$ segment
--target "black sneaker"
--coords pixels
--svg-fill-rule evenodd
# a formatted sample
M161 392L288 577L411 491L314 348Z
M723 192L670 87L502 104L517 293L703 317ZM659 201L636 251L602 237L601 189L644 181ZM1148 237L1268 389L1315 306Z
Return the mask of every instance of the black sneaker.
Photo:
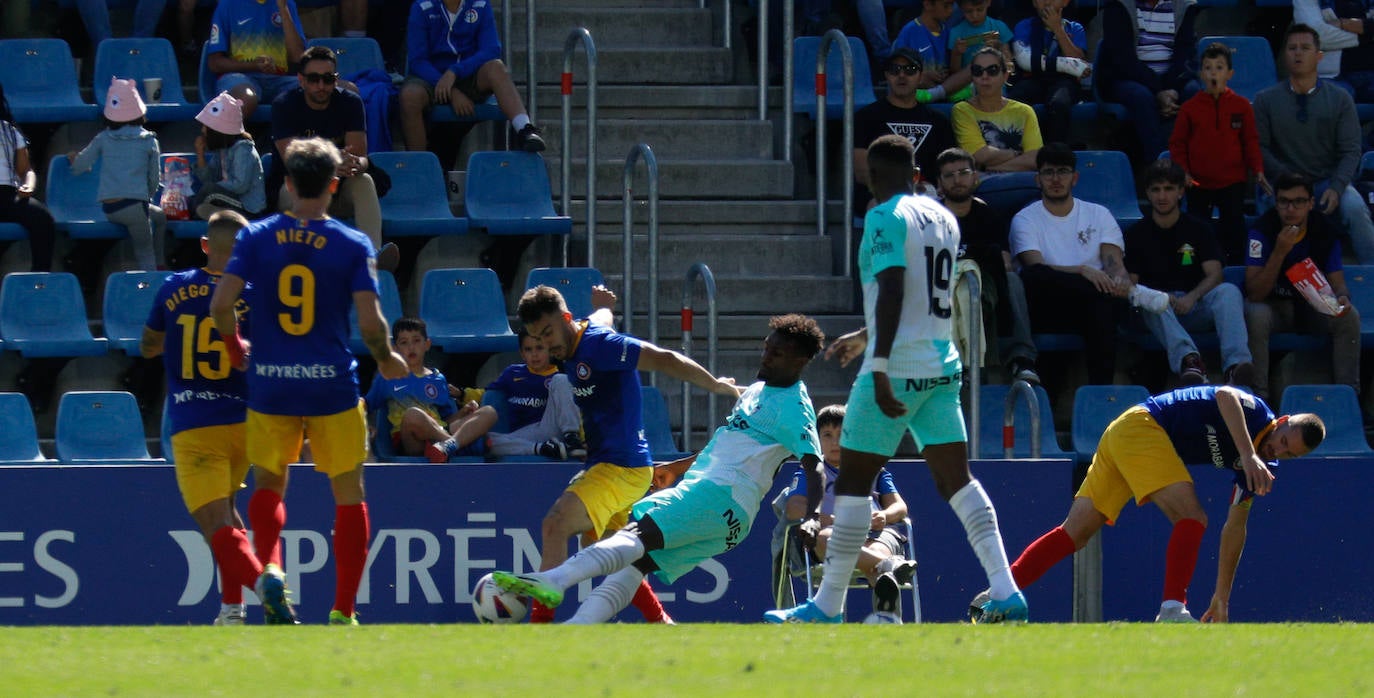
M900 587L896 578L892 573L885 573L878 576L873 585L873 601L872 608L875 613L889 613L900 614Z
M1205 364L1198 353L1190 353L1181 360L1179 379L1180 385L1188 386L1201 385L1207 383Z
M517 136L520 140L522 147L525 152L543 152L546 148L546 144L539 129L531 122L517 132Z
M398 246L392 242L387 242L378 250L376 258L376 268L380 271L394 272L399 265L400 253Z
M914 576L917 566L916 562L908 559L902 558L893 565L891 572L898 583L903 585L910 584Z
M586 446L578 432L565 432L562 437L562 442L566 446L568 457L580 460L586 458L587 454Z
M566 460L568 456L568 452L567 448L563 442L557 439L549 439L537 445L535 449L537 455L554 460Z

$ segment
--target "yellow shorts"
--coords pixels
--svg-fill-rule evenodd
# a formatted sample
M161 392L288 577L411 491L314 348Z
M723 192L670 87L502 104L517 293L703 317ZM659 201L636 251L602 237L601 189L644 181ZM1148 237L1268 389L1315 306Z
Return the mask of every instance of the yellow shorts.
M1129 409L1110 424L1104 433L1085 478L1076 496L1091 498L1095 508L1113 524L1128 501L1134 496L1139 507L1148 502L1151 495L1166 486L1180 482L1192 482L1191 476L1175 450L1166 432L1143 407L1137 406Z
M332 415L316 416L298 416L265 414L249 409L247 413L248 457L252 464L278 475L282 474L287 465L299 459L304 438L309 438L316 470L332 477L357 469L367 458L367 440L366 417L361 399L356 407Z
M177 483L188 511L193 512L214 501L233 496L242 485L249 468L245 444L246 427L244 423L202 427L181 431L171 436L171 446L174 460Z
M586 509L593 526L593 533L599 538L608 530L616 530L628 523L629 508L645 495L652 481L653 466L633 468L617 466L609 463L598 463L588 468L568 486L567 491L578 497Z

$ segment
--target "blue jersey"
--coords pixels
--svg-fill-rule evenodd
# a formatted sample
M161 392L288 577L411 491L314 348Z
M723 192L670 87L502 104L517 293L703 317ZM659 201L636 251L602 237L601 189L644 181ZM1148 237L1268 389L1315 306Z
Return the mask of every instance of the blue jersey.
M425 375L407 374L404 378L393 380L384 378L380 374L376 376L365 398L369 414L385 408L393 434L399 429L402 415L410 407L419 407L445 424L458 409L448 390L448 384L444 375L435 369Z
M557 371L554 367L543 373L537 373L530 370L526 364L512 364L505 369L495 381L488 385L486 389L501 391L505 396L505 410L510 431L541 421L548 401L548 381Z
M1153 396L1142 404L1167 433L1177 454L1184 463L1190 465L1212 465L1217 468L1234 471L1236 486L1249 495L1244 471L1240 463L1240 455L1230 435L1215 399L1217 386L1193 386ZM1275 415L1261 398L1247 393L1241 393L1240 400L1248 432L1257 444L1265 432L1275 424ZM1277 467L1277 461L1266 463L1271 470Z
M374 250L368 236L334 219L302 221L288 214L276 214L254 222L240 231L226 272L246 280L254 290L247 298L255 311L249 316L253 342L248 370L249 408L264 414L311 416L334 414L355 407L359 398L355 359L349 348L350 318L354 292L378 293Z
M637 366L641 345L640 341L603 326L581 321L574 348L560 369L568 375L576 403L581 410L588 452L587 463L607 463L624 467L647 467L652 461L643 428L641 386Z
M221 275L203 269L192 269L173 274L167 278L157 294L146 323L149 329L164 333L164 364L166 373L169 420L172 434L194 428L243 422L246 417L246 384L244 372L231 369L226 349L209 311L210 299ZM241 321L247 311L247 303L242 297L236 310Z
M270 73L284 75L289 73L289 65L298 60L300 56L287 56L283 19L274 0L219 0L214 11L207 48L208 53L226 53L234 60L251 62L261 55L273 58L273 65ZM287 5L293 25L303 44L305 39L294 0L288 0Z

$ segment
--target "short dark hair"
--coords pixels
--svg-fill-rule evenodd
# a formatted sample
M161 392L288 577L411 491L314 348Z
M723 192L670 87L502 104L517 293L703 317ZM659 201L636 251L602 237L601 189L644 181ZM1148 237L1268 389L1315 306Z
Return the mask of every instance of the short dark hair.
M1290 171L1282 174L1274 181L1273 187L1275 192L1282 190L1297 188L1301 187L1306 191L1309 196L1314 195L1314 186L1313 181L1304 174L1294 171Z
M555 288L545 285L539 285L524 292L518 302L517 313L522 324L528 324L536 321L551 313L569 313L566 302L562 296Z
M772 317L769 322L769 327L781 337L809 359L814 357L820 350L824 343L826 337L814 319L800 314L788 314Z
M1289 423L1299 428L1305 446L1310 450L1314 450L1325 440L1326 430L1324 423L1318 415L1310 413L1302 413L1289 416Z
M294 140L287 146L283 160L288 177L294 185L295 195L299 198L309 199L318 198L324 194L335 177L337 167L342 163L342 158L337 147L331 142L323 138L315 137Z
M967 162L971 168L977 165L972 155L962 148L956 147L952 147L944 150L937 157L936 162L937 170L941 169L947 164L958 162Z
M206 237L213 240L222 236L227 236L232 240L240 230L249 225L247 218L240 213L231 209L218 210L210 216L207 222L207 228Z
M1149 164L1146 168L1142 176L1143 183L1146 188L1161 182L1175 185L1181 187L1185 185L1186 174L1182 167L1169 158L1162 158Z
M316 45L308 48L303 52L298 67L298 72L304 74L306 63L313 60L320 60L329 62L334 65L337 71L337 57L334 51L327 46L321 45Z
M985 45L977 50L969 59L969 64L972 65L974 60L983 55L991 55L995 57L999 64L1005 64L1005 56L1000 48Z
M1036 166L1037 170L1047 166L1064 166L1076 169L1077 158L1075 152L1066 144L1059 142L1054 142L1046 144L1036 152Z
M396 320L392 327L392 337L393 341L399 338L401 332L405 331L418 332L423 338L428 339L427 328L426 322L421 318L409 316L404 316Z
M915 161L915 148L909 139L893 134L879 136L867 147L867 160L870 170L881 171L884 175L884 180L894 177L899 177L909 182L917 167Z
M842 404L831 404L822 408L817 413L816 424L818 430L827 427L841 427L846 414L846 406Z
M1227 69L1233 69L1232 59L1233 49L1220 42L1213 42L1206 47L1203 52L1201 58L1204 60L1211 58L1220 58L1224 59Z
M1311 35L1315 47L1319 52L1321 49L1321 41L1320 36L1314 28L1304 23L1292 23L1284 32L1282 45L1286 47L1288 41L1290 37L1296 34L1305 33Z

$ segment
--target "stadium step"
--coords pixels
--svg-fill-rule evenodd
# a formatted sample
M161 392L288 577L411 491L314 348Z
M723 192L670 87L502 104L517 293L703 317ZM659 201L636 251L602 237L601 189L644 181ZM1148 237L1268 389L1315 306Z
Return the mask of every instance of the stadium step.
M715 276L757 274L764 270L799 274L830 275L832 271L831 239L814 235L771 235L761 241L758 237L716 233L710 226L699 226L696 232L665 234L661 228L658 246L661 264L668 259L675 270L671 277L663 272L659 283L669 285L684 278L687 260L707 263ZM623 271L623 224L617 218L611 225L599 228L596 251L599 269ZM631 244L633 265L637 276L648 270L647 226L638 222Z
M712 8L699 8L697 2L673 3L669 6L647 2L631 11L624 6L594 6L602 3L578 0L572 8L541 2L536 9L535 36L537 49L561 49L573 28L584 27L589 30L598 47L642 44L650 37L660 46L709 45L713 39L714 14ZM523 2L516 1L512 3L511 49L523 52L526 45L526 16Z
M784 275L776 271L765 275L759 271L740 275L715 275L717 291L717 306L719 314L779 314L792 312L840 314L853 312L853 282L846 278L827 275ZM661 278L656 294L660 313L671 313L680 308L682 299L682 284L665 280L683 278L685 267L669 276L666 272L671 268L660 261ZM648 281L637 268L633 285L634 313L644 313L648 306ZM612 289L624 288L621 275L603 273ZM763 334L754 332L746 335L761 338ZM704 301L698 307L704 313Z
M707 45L679 46L664 47L651 43L652 39L642 39L637 46L604 47L597 45L597 77L599 85L620 84L680 84L711 85L731 82L733 75L733 59L731 49ZM563 68L563 52L562 47L554 49L536 48L535 81L546 84L558 84ZM575 86L583 84L588 72L582 50L578 49L572 63ZM511 74L523 79L526 69L526 58L521 47L519 52L513 51L510 61Z
M657 159L771 159L773 155L773 128L770 122L739 119L688 119L648 118L620 119L599 117L596 129L596 145L599 158L617 157L623 160L637 143L649 143ZM587 122L583 119L573 119L570 128L571 152L574 158L585 158L587 154ZM555 157L562 152L563 127L560 121L550 121L542 127L544 137L549 146L546 157Z
M599 119L627 118L644 119L756 119L758 112L758 91L756 85L712 85L707 88L695 85L598 85L596 100ZM538 119L543 124L555 124L561 119L562 97L560 88L555 85L540 85L536 91ZM573 118L584 118L588 93L586 89L575 89L570 97ZM781 102L783 92L781 87L770 87L767 96L770 112L775 114ZM523 84L524 75L517 75L516 79Z
M791 199L794 190L792 165L779 160L757 159L659 159L659 197L687 199ZM597 167L596 197L604 199L622 200L624 195L623 179L625 162L624 154L612 160L599 152ZM572 164L571 192L573 197L583 197L586 191L586 159L574 158ZM561 195L561 163L554 157L550 163L551 180L555 199ZM644 166L637 163L634 196L641 199L647 196L647 186L644 182Z

